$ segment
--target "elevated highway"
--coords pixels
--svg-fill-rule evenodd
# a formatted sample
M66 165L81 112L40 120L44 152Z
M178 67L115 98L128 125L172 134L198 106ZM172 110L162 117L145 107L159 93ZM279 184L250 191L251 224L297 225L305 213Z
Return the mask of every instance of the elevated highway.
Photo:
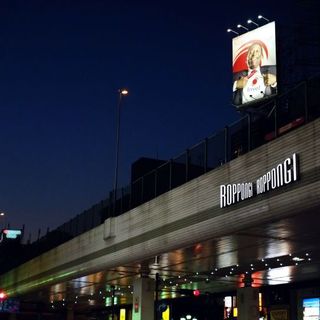
M161 281L162 297L176 296L173 291L180 287L198 288L211 292L233 290L241 285L244 274L249 271L257 286L319 279L320 237L318 232L320 199L320 118L225 164L118 217L108 219L101 225L35 258L0 276L1 287L12 297L41 301L49 305L61 301L77 301L77 309L91 297L93 306L104 306L106 297L110 296L110 288L115 287L119 292L119 303L132 303L132 284L142 275L154 278L158 272ZM288 159L292 159L295 154L297 179L259 194L255 193L256 181ZM221 208L221 185L246 183L253 182L253 196ZM289 160L286 173L293 170Z

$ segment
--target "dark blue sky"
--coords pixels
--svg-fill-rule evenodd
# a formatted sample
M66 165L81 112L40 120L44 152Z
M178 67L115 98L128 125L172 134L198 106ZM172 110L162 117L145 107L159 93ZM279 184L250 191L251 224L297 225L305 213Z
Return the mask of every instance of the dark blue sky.
M115 149L115 117L118 87L128 87L130 94L123 103L122 116L120 164L120 185L128 184L130 164L142 156L168 159L239 118L231 105L231 35L226 33L226 29L256 16L261 13L271 19L283 19L291 13L287 10L275 10L275 1L263 2L259 1L225 2L201 1L101 1L95 0L79 1L21 1L8 0L0 2L0 142L0 209L7 213L6 221L17 229L26 223L26 231L35 234L38 227L44 232L48 225L51 230L106 197L113 184Z

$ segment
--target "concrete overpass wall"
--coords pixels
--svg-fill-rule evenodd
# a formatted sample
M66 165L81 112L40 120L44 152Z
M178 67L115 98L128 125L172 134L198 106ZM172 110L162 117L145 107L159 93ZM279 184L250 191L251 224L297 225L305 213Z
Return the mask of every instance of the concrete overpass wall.
M234 233L249 227L273 221L319 207L320 201L320 118L228 163L118 217L106 220L104 224L79 236L1 276L0 281L1 287L13 295L30 291L52 284L75 278L105 269L141 261L171 250L182 248L202 241ZM298 154L299 162L299 180L293 183L243 201L225 208L220 208L219 195L221 185L253 181L293 154Z

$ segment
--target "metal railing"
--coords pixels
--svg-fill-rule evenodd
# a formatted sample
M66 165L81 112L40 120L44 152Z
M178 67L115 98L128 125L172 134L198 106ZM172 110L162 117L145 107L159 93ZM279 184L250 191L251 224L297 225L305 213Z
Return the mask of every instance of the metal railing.
M57 228L60 232L67 232L72 238L100 224L109 217L120 215L152 199L210 171L292 130L320 116L320 103L318 103L318 91L320 87L320 78L316 78L307 82L303 82L285 94L276 96L255 108L248 108L242 118L186 150L181 154L169 160L152 171L134 181L127 186L117 190L117 198L115 204L112 191L107 199L98 204Z
M150 172L136 180L126 187L117 190L117 198L114 202L113 192L110 192L109 197L60 226L37 241L29 245L30 249L25 252L16 263L16 265L46 251L103 223L107 218L120 215L175 188L212 170L302 125L319 117L320 113L320 106L318 95L320 88L320 78L315 78L309 81L302 83L283 95L279 95L252 109L248 108L242 118L193 146L178 156L169 160Z

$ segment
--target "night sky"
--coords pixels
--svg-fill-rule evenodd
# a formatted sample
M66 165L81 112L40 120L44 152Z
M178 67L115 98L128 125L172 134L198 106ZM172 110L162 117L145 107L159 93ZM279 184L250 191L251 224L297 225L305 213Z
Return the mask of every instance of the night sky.
M25 223L27 236L31 231L34 239L39 227L44 234L48 226L53 229L106 197L112 188L115 158L115 124L118 88L125 87L131 92L122 103L122 115L119 184L126 185L129 181L131 163L143 156L164 159L176 156L189 147L240 117L231 105L231 45L232 35L225 32L228 27L235 29L238 23L246 24L248 18L256 19L259 13L272 20L284 20L291 14L287 6L291 1L281 2L282 8L276 8L277 1L145 1L102 1L95 0L79 1L0 1L0 142L0 209L6 213L6 218L2 220L2 226L9 221L12 228L21 228Z

